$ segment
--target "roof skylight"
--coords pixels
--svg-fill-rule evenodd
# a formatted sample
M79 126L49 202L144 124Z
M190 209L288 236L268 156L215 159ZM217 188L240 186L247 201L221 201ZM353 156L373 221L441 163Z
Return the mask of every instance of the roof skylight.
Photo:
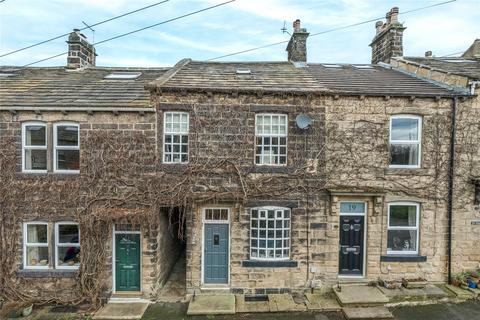
M458 59L445 59L441 61L456 63L468 63L477 62L472 60Z
M328 68L342 68L342 66L338 64L322 64L323 67Z
M354 68L361 69L373 69L373 66L369 65L353 65Z
M141 72L114 72L104 77L104 79L117 80L125 80L134 79L138 78L141 74Z
M237 68L236 70L236 74L241 75L250 75L252 73L250 69L246 68Z
M7 72L0 72L0 77L2 78L11 77L16 75L15 73Z

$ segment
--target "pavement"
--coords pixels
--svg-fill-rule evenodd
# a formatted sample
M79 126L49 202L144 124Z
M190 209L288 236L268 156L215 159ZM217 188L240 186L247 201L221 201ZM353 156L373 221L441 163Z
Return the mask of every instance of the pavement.
M136 302L134 303L108 303L102 307L99 311L97 311L93 317L93 319L98 320L132 320L141 319L145 311L147 310L149 303Z
M399 307L392 310L396 320L474 320L480 319L480 302L473 300L457 304L448 303L420 306Z

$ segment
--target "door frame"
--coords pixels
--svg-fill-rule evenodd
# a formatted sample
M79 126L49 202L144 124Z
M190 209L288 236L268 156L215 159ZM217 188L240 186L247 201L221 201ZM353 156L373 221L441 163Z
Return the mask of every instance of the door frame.
M141 231L116 231L115 226L113 223L112 238L112 289L112 293L118 293L116 290L116 235L119 234L138 234L140 235L139 239L140 243L139 242L140 248L139 266L140 270L140 290L137 292L142 292L142 268L143 270L142 263L142 238ZM129 292L127 291L118 291L121 292Z
M366 256L367 248L367 222L368 202L366 201L348 200L344 200L339 202L339 208L341 207L341 203L345 202L350 202L365 203L365 211L362 213L342 213L340 209L339 210L339 218L342 216L364 216L364 231L363 248L362 271L362 275L341 275L338 270L340 268L337 268L338 278L365 278L366 272L366 260L367 254ZM339 225L339 231L338 236L339 248L340 246L340 233L341 229ZM338 262L340 265L340 254L338 258Z
M227 207L222 207L208 206L210 207L205 207L201 209L202 219L201 218L202 224L202 233L201 254L201 286L230 286L230 268L231 246L231 208ZM213 284L205 283L204 278L204 272L205 268L204 263L205 235L205 224L224 224L228 225L227 230L228 228L228 254L227 283L223 284ZM206 209L227 209L228 214L227 220L205 220Z

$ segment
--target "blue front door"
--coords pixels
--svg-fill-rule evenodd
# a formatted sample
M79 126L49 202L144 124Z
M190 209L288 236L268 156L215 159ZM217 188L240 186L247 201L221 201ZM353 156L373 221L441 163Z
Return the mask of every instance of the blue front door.
M204 230L205 234L204 247L204 282L214 284L228 284L229 260L229 224L205 224Z

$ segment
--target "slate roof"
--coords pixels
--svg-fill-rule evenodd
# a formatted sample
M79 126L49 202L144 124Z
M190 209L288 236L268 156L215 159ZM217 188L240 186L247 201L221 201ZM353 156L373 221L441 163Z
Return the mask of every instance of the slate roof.
M168 90L185 90L236 91L257 90L267 92L317 92L329 94L376 95L403 96L448 96L454 94L450 90L392 69L376 65L372 66L368 65L358 66L343 64L328 68L321 64L310 64L305 68L298 68L289 62L214 62L194 61L185 58L169 71L150 85ZM251 75L236 74L237 69L250 69Z
M122 107L145 108L150 106L150 96L148 91L144 89L145 84L159 77L166 72L169 68L107 68L97 67L80 70L68 70L62 67L28 68L0 67L0 107L112 107ZM113 72L142 72L136 80L108 80L103 78ZM2 73L13 73L13 76L1 76Z
M472 59L457 57L444 58L434 57L427 58L425 57L403 57L402 59L421 65L426 66L437 69L454 74L466 76L474 80L480 80L480 60L476 59Z

